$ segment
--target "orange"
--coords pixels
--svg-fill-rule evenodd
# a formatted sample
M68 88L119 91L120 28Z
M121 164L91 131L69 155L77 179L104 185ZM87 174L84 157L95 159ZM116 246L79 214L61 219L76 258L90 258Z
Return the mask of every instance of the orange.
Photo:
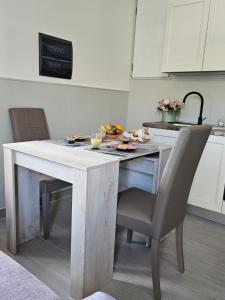
M115 126L117 130L119 130L122 134L125 130L124 126L120 124L116 124Z

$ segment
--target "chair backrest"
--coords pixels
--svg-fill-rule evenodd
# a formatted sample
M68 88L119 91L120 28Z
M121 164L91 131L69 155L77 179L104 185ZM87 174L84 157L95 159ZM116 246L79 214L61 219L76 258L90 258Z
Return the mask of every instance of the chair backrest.
M36 140L43 140L48 139L50 138L46 119L44 110L41 108L10 108L9 113L11 121L14 142L20 142Z
M191 187L196 170L206 143L212 128L207 125L199 125L182 128L178 136L175 144L172 150L164 170L156 197L156 202L153 217L153 238L159 239L183 222L186 210L187 203Z

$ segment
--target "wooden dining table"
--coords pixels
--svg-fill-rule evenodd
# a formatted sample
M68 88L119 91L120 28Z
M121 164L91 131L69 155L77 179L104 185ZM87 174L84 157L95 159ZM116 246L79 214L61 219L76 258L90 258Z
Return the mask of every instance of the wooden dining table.
M4 144L4 151L5 197L6 209L7 237L7 247L11 253L16 254L19 246L24 243L36 238L41 235L40 208L40 192L39 185L40 179L43 174L68 182L72 184L72 214L71 237L71 259L70 264L71 274L70 285L72 298L79 300L92 293L103 288L113 278L114 249L116 221L117 200L119 177L119 172L121 164L133 161L136 169L139 162L138 159L142 158L149 160L154 153L158 159L157 180L158 182L170 152L171 146L153 143L139 147L136 151L128 153L122 152L107 153L107 147L100 151L91 151L90 146L70 147L65 146L63 141L33 141L29 142ZM142 159L141 163L146 167Z

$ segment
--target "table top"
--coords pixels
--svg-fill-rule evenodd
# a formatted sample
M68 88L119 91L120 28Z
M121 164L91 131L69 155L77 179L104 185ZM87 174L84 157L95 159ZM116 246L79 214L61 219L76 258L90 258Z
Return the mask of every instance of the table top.
M128 160L149 155L155 153L159 152L162 148L171 148L171 146L169 145L155 143L144 144L138 145L138 149L133 152L121 152L117 151L111 154L105 152L99 151L91 151L91 146L87 145L77 147L65 146L62 140L48 140L44 141L34 141L18 143L3 144L3 148L9 149L32 156L38 157L46 160L55 162L61 164L79 169L86 170L91 168L95 168L100 166Z

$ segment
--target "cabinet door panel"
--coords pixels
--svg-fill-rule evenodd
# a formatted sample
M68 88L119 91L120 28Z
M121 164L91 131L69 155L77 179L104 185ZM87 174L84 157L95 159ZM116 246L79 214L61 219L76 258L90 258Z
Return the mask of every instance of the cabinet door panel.
M208 28L207 33L206 46L205 50L203 70L206 71L225 71L225 19L224 15L225 9L225 0L211 0L211 4L210 8Z
M153 134L152 139L152 141L158 143L167 144L172 146L174 145L176 141L176 137L172 136L165 135L159 134L157 133L157 129L152 129L151 128L150 133Z
M166 72L202 71L202 68L204 51L208 17L210 0L170 0L169 3L167 25L165 43L163 65L163 71Z
M167 4L167 0L162 0L158 1L152 0L138 0L137 7L136 26L135 30L134 47L133 65L133 69L132 78L139 78L164 77L168 75L161 73L162 60L163 52L163 46L166 22Z
M214 137L210 137L208 141L204 150L195 175L190 193L188 202L189 204L220 213L222 212L223 199L224 188L225 184L225 147L223 137L221 141L214 141ZM176 137L173 132L169 133L165 131L165 134L163 134L163 130L159 129L150 129L150 131L153 135L153 141L166 144L175 145ZM223 212L225 215L225 203L223 208Z
M224 145L212 143L208 142L206 146L201 159L195 175L190 194L188 203L194 205L210 210L218 212L221 212L222 207L223 189L224 185L221 185L221 179L223 171L223 165Z

